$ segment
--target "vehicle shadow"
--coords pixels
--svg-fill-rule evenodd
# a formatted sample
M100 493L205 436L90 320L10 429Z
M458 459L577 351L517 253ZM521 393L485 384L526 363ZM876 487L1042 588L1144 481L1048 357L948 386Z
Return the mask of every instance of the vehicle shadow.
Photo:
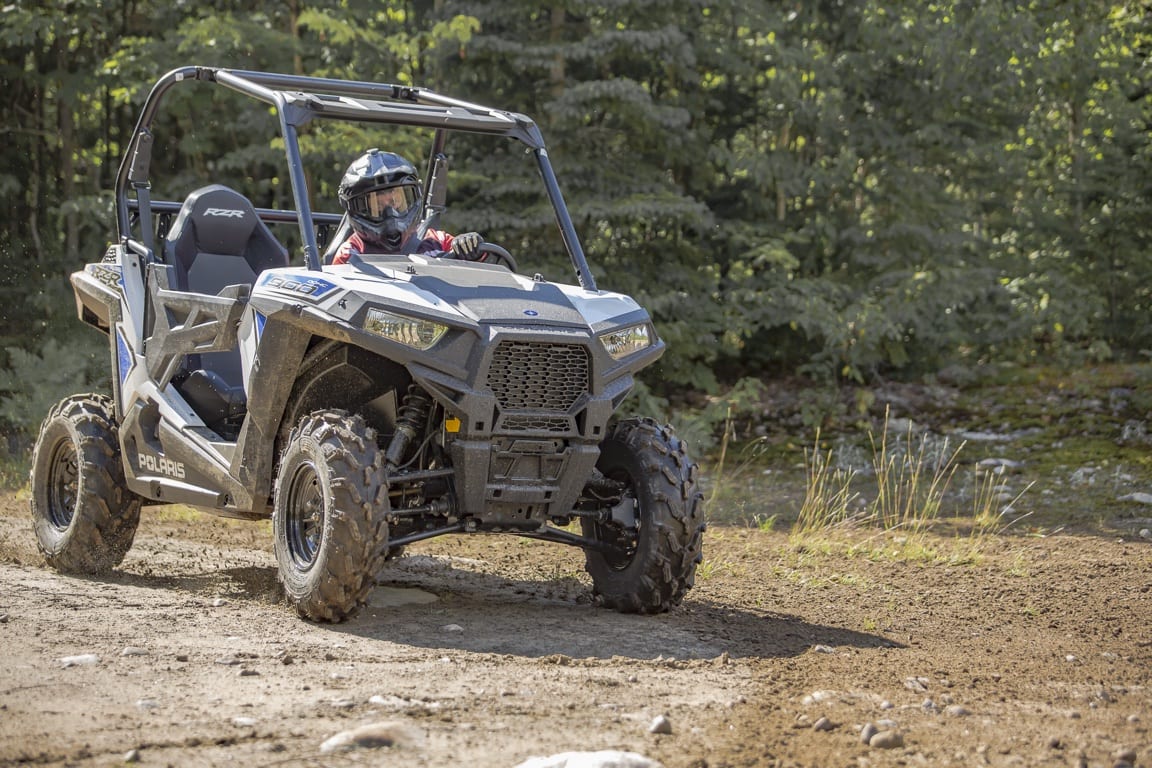
M124 585L194 595L209 596L242 602L274 604L283 602L283 591L278 581L276 569L272 567L254 565L229 567L192 573L169 572L162 574L123 570L117 570L103 575L71 576L93 582Z
M553 656L556 663L587 663L618 658L680 664L713 660L725 654L732 659L793 657L817 648L900 648L904 645L883 636L805 621L799 617L690 595L670 613L644 616L623 614L593 605L591 586L574 575L540 579L511 577L497 572L480 570L488 564L465 560L417 555L390 562L363 610L344 624L308 624L311 629L439 651L447 655L461 651L544 659ZM117 572L91 580L176 592L188 596L212 597L284 612L286 620L299 621L284 600L274 566L246 565L204 572L174 573Z
M768 658L797 656L818 646L863 648L904 647L890 639L839 627L812 624L798 617L688 596L680 607L668 613L648 616L627 615L593 605L590 586L573 577L542 581L510 579L502 575L458 568L436 558L403 558L383 574L381 584L370 596L368 606L350 622L330 626L331 631L431 649L512 655L533 658L557 657L558 664L573 659L610 659L614 657L685 662L714 659L726 653L730 658Z

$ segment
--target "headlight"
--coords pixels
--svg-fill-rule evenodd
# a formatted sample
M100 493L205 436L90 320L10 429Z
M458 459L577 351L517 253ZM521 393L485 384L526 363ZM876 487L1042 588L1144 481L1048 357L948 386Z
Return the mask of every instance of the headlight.
M377 309L370 309L364 324L364 330L390 340L421 350L426 350L435 345L448 330L447 326L430 321L395 314Z
M606 350L613 359L620 360L651 345L650 326L646 323L619 329L603 334L598 337Z

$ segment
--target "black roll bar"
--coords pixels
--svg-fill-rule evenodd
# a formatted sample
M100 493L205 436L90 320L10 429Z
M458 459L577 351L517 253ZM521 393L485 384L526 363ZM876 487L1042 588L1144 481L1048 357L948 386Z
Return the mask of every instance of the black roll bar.
M152 124L163 96L176 84L186 81L215 82L275 107L285 145L290 181L308 269L322 270L296 130L314 118L340 119L428 127L440 132L451 130L506 136L522 142L532 150L580 286L592 292L597 289L548 156L540 129L529 117L438 94L428 89L402 85L195 66L173 69L158 80L147 97L117 174L115 193L118 233L121 241L131 237L130 207L140 210L141 219L151 215L147 178ZM137 193L136 205L129 204L128 192L130 185Z

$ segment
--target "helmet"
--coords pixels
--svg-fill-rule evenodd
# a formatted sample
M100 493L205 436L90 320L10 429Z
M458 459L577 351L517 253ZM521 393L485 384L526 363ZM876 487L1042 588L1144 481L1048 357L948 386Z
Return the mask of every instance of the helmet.
M350 164L338 188L339 200L349 214L352 227L366 243L398 253L419 224L422 205L422 190L415 166L397 154L370 149Z

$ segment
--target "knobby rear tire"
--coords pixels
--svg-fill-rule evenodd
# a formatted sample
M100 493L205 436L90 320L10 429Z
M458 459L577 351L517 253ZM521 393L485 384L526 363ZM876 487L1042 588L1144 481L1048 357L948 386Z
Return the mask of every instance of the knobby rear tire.
M30 478L31 508L38 548L50 566L62 572L84 574L104 574L121 563L132 545L140 518L141 498L127 489L112 399L102 394L81 394L66 398L52 408L41 427L33 453Z

